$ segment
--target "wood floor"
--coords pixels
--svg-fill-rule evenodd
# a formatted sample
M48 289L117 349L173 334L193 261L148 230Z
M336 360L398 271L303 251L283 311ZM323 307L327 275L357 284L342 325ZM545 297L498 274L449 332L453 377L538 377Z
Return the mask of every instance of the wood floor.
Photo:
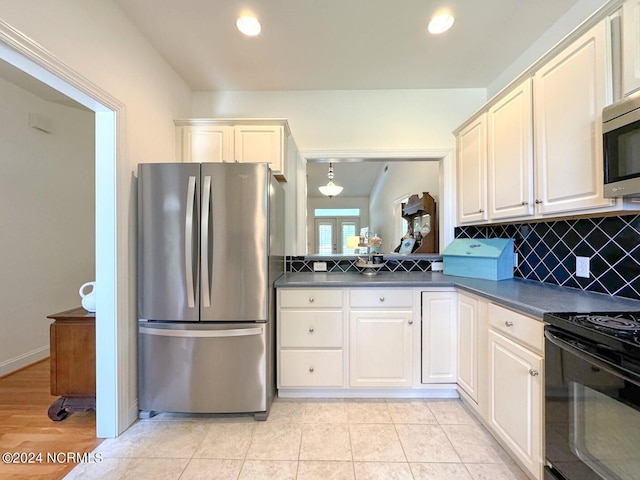
M35 463L27 464L7 464L0 461L0 480L32 480L55 480L63 478L76 464L68 461L57 463L47 459L47 453L56 454L60 459L74 458L66 452L78 453L90 452L102 441L95 436L95 412L81 412L72 414L62 421L54 422L47 417L47 410L51 403L59 397L50 396L49 369L49 360L47 359L0 379L0 454L20 452L32 457ZM41 452L41 463L36 457Z

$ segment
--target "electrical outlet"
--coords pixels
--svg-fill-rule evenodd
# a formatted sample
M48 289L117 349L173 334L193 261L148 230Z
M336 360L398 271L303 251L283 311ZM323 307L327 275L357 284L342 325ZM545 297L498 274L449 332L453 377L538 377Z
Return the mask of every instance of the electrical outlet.
M576 256L576 277L589 278L590 274L590 258L586 257Z
M519 253L515 252L513 254L513 259L514 267L517 267L518 265L518 254Z
M327 263L325 262L314 262L313 265L313 270L317 272L326 272L327 270Z
M432 271L434 272L438 272L443 271L443 262L432 262Z

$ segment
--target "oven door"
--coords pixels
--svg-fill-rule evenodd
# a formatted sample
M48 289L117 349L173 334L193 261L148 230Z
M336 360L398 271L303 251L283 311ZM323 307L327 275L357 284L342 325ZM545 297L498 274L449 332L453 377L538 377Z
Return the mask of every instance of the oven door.
M571 480L639 480L640 473L640 376L599 355L596 347L548 326L545 330L545 454L548 468L547 474L553 473L556 478Z

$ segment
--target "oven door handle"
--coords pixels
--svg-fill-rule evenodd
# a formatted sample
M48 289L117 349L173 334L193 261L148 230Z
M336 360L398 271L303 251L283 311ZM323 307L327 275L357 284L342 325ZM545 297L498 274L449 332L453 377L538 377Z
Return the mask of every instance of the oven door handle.
M546 339L558 347L597 367L634 384L640 387L640 376L624 368L614 364L607 360L590 352L587 352L559 338L547 329L546 328L545 334Z

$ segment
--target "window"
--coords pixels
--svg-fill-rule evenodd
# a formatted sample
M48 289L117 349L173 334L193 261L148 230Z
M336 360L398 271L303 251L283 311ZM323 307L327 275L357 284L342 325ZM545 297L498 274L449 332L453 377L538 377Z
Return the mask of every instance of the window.
M319 209L314 209L314 216L317 217L360 217L360 208L327 209L317 208Z
M360 228L360 208L349 208L347 209L314 209L315 237L315 253L322 254L355 254L357 249L351 249L347 248L347 237L357 235Z

